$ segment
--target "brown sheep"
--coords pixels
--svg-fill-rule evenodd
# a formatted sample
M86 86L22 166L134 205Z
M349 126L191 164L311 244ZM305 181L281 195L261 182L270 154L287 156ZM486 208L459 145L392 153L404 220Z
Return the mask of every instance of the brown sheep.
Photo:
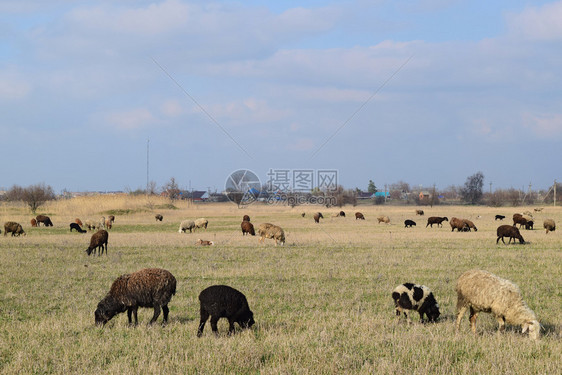
M37 226L41 226L40 225L42 222L46 227L51 226L53 226L51 219L47 216L43 215L37 215L36 218Z
M303 217L304 218L306 214L304 211L302 214L301 212L301 217Z
M469 229L468 231L470 231L470 229L474 229L475 233L477 230L477 228L472 221L466 219L462 219L463 222L467 225Z
M169 310L168 305L172 297L176 292L176 278L168 271L163 269L153 268L147 268L131 274L125 274L117 278L113 283L107 295L99 303L95 312L95 323L98 325L104 325L117 314L127 311L129 325L132 325L132 314L134 317L136 326L138 323L137 311L139 307L151 307L155 310L153 316L149 324L153 324L157 319L160 314L161 309L163 313L163 323L167 323Z
M241 228L243 235L249 234L253 236L255 236L255 232L253 224L248 221L242 221L241 226Z
M315 222L315 223L319 223L320 219L320 218L324 218L322 214L323 213L318 212L316 213L315 213L313 217Z
M361 219L361 220L365 220L365 219L364 215L360 212L356 212L355 214L356 220Z
M8 236L6 235L11 232L11 236L19 236L23 234L25 236L26 234L21 225L20 223L14 222L9 221L4 224L4 236Z
M83 223L82 222L79 218L75 218L74 222L80 226L81 227L83 227Z
M258 228L258 233L260 236L259 242L263 242L265 238L274 239L276 246L280 243L284 246L285 240L285 235L283 230L281 227L268 223L263 223Z
M554 220L550 219L545 219L543 223L543 226L546 230L547 235L549 232L550 231L555 231L556 227Z
M35 218L32 218L30 221L31 226L33 227L37 227L37 222Z
M469 231L470 229L468 225L461 219L455 218L457 217L452 217L450 222L449 222L453 232L456 228L459 232L462 231Z
M517 213L513 215L513 226L516 226L518 223L520 227L527 225L527 219L523 217L523 215Z
M388 216L379 216L378 218L377 216L378 223L384 222L385 224L389 224L390 222L390 220Z
M437 224L438 228L440 225L442 228L442 222L444 221L448 221L448 218L446 217L429 217L427 221L426 227L430 225L431 229L433 224Z
M108 233L107 231L102 229L92 235L89 247L85 250L88 256L95 252L97 248L98 252L98 256L102 256L104 249L107 256Z
M504 237L509 237L508 245L509 244L510 244L512 240L513 240L515 244L515 239L518 239L521 244L525 243L525 242L519 231L519 229L513 226L509 225L502 225L497 228L497 239L496 244L498 244L501 237L502 242L505 244Z
M196 245L206 246L210 246L215 244L213 243L215 242L206 240L198 239L196 243Z
M113 221L109 220L111 219L106 219L105 224L106 229L111 229L112 227Z
M422 215L424 215L424 211L422 210L419 209L415 210L416 215L424 216Z
M161 221L163 220L163 216L160 214L156 214L155 217L156 221Z
M244 215L243 217L243 221L251 222L249 221L251 221L249 215Z

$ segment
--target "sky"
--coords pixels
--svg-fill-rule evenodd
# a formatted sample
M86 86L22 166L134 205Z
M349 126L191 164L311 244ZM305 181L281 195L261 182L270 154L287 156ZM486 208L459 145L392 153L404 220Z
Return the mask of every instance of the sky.
M379 187L402 180L414 187L463 185L467 177L481 171L492 188L547 189L555 179L561 180L562 135L562 1L364 0L336 1L140 1L0 0L0 156L3 161L0 187L46 183L58 191L111 191L144 188L147 180L147 145L149 179L161 186L173 176L182 188L223 191L228 175L241 168L253 171L266 184L270 171L336 170L338 183L347 188L366 188L370 179Z

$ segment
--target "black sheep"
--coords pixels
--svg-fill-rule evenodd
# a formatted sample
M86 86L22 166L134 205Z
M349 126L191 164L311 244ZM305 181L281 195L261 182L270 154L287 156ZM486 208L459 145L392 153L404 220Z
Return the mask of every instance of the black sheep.
M495 215L495 220L500 220L500 221L504 219L506 217L503 215Z
M338 215L338 216L342 217L346 217L345 212L344 211L340 211Z
M132 325L132 314L134 314L135 322L136 326L138 323L137 309L140 307L154 308L154 314L149 324L153 324L157 319L160 314L161 309L163 313L163 322L166 323L168 319L169 308L167 306L176 291L176 278L168 271L163 269L153 268L146 268L131 274L125 274L117 278L113 283L107 295L99 303L95 312L95 323L98 325L103 325L109 321L114 316L120 313L127 311L129 325Z
M41 226L40 225L42 222L46 227L53 226L53 224L51 220L48 216L42 215L37 215L36 218L37 226Z
M515 244L515 239L519 239L519 240L521 244L525 243L524 239L523 238L520 233L519 229L514 226L508 225L502 225L497 228L497 239L496 244L498 244L501 237L502 242L505 244L504 237L509 237L509 240L508 245L513 240Z
M80 224L74 223L70 223L70 231L71 233L73 229L80 233L86 233L87 231L82 229L79 225Z
M95 252L97 248L98 251L98 257L102 255L105 247L105 252L107 256L108 233L108 232L104 230L100 230L93 234L91 238L90 244L86 251L88 256Z
M252 312L249 307L247 300L244 294L233 288L225 285L215 285L207 288L202 291L199 296L200 304L200 323L198 329L197 336L201 338L206 321L211 317L211 325L212 331L218 334L217 321L224 316L229 322L229 335L235 333L234 322L238 323L243 328L249 328L255 323Z
M416 223L412 220L407 219L407 220L404 221L405 227L406 228L416 226Z
M424 322L423 315L427 316L429 322L435 322L440 315L439 306L433 294L429 288L423 285L415 285L411 283L405 283L396 287L392 294L392 297L395 303L396 313L399 316L402 311L407 319L407 315L404 310L415 310L419 313L421 321Z
M155 217L156 221L161 221L163 220L163 216L160 214L156 214Z

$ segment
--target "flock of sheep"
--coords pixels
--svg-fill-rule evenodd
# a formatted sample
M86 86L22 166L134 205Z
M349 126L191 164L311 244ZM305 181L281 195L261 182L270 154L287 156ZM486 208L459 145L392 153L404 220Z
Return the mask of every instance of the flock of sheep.
M498 322L500 331L505 330L505 323L522 326L522 333L528 332L530 337L535 340L539 339L541 327L534 313L524 302L519 288L511 282L483 270L470 270L462 274L456 282L457 306L456 331L460 329L460 323L466 311L470 308L470 323L472 331L476 332L476 320L479 312L492 313ZM176 291L176 279L168 270L150 268L118 277L113 283L108 293L99 303L94 313L96 324L103 325L117 314L127 311L129 324L133 324L132 315L138 325L137 311L139 307L149 307L155 309L150 324L154 324L162 310L164 324L168 319L169 310L168 304ZM200 307L200 322L196 336L201 336L206 322L210 316L212 331L217 333L217 321L224 316L229 322L229 334L234 333L234 322L243 328L250 328L255 322L246 298L242 293L226 285L214 285L203 290L199 295ZM402 313L407 317L407 309L419 312L421 321L436 322L440 315L439 304L428 286L406 283L396 287L392 293L397 316ZM78 218L69 228L85 234L84 226L91 230L100 229L92 235L86 254L90 255L97 250L98 255L107 254L108 233L106 229L112 229L115 218L112 214L109 218L102 217L96 222L87 219L83 224ZM509 237L509 244L513 240L524 241L517 226L532 230L534 222L531 213L513 214L513 225L502 225L498 227L496 244L501 240L505 244L504 237ZM428 217L426 226L442 226L443 221L448 221L453 231L478 231L472 220L442 217ZM262 243L266 238L275 240L276 245L285 243L285 234L282 228L273 224L265 223L258 226L257 232ZM178 233L192 232L196 229L207 229L209 221L203 217L195 220L185 220L180 223ZM26 235L20 223L9 221L4 224L4 236L11 232L13 236ZM248 215L244 215L241 225L242 235L253 235L257 234ZM39 215L30 221L32 226L54 226L48 216ZM543 225L547 233L556 230L555 222L551 219L545 219ZM314 222L318 223L325 217L319 211L313 215ZM378 223L390 223L388 216L378 216ZM213 246L213 242L199 239L196 244ZM408 218L404 223L407 228L417 224ZM356 212L355 219L365 220L364 214ZM345 217L345 212L341 211L331 217ZM503 220L506 216L496 215L495 220ZM162 222L162 215L156 214L155 219ZM423 210L416 210L416 215L424 215Z

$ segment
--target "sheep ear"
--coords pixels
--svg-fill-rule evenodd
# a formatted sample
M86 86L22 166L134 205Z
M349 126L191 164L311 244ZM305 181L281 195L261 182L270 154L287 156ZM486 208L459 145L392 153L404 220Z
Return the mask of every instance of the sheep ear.
M522 327L522 333L525 333L529 328L530 324L532 324L532 322L525 322Z

